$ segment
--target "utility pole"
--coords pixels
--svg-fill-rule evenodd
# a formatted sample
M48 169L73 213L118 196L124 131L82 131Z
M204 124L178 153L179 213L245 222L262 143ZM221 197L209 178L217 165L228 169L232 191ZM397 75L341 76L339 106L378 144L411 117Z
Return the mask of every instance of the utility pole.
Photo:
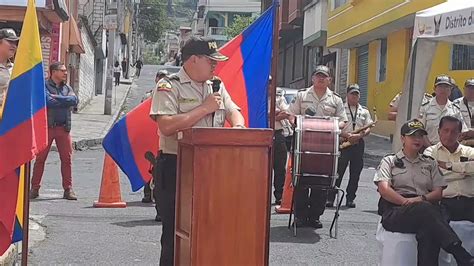
M108 13L104 19L104 26L108 31L107 59L107 63L105 91L104 115L111 115L112 111L112 100L113 78L114 52L115 50L115 40L116 30L118 25L117 20L117 1L113 1L108 2Z

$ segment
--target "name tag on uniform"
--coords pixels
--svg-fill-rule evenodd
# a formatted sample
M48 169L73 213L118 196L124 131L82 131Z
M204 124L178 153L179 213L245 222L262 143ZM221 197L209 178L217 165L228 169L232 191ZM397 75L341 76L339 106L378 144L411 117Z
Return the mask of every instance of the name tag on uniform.
M197 103L198 101L198 99L192 98L179 98L179 103Z

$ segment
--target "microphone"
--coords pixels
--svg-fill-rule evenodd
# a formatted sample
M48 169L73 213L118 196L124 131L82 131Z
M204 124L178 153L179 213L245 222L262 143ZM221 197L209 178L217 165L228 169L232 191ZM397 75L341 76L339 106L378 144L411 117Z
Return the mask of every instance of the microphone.
M220 90L221 80L217 77L215 77L211 80L212 84L212 92L215 93L219 91ZM212 127L214 126L214 122L215 112L213 112L212 115Z
M305 115L311 116L315 116L316 114L316 109L312 106L308 107L305 111Z
M213 77L215 78L211 80L212 84L212 89L213 93L215 93L219 91L220 90L221 80L216 77Z

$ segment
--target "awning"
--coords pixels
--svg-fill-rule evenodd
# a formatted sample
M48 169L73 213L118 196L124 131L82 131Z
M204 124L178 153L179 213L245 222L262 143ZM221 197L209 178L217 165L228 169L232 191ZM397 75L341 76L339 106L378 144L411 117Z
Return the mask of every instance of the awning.
M85 53L80 31L74 18L74 17L71 16L69 22L69 46L71 51L75 53L79 53L80 54Z

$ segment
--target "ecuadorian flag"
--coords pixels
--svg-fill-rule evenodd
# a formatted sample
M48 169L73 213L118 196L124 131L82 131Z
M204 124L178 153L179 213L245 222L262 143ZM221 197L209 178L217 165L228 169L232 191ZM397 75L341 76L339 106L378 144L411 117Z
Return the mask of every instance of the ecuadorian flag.
M23 183L27 172L25 164L29 163L42 149L46 148L48 139L47 132L46 98L40 38L35 4L35 0L29 0L22 28L21 37L17 51L11 79L6 95L6 99L0 112L0 243L0 255L4 252L14 238L18 241L21 234L23 206ZM18 197L22 200L17 201Z

